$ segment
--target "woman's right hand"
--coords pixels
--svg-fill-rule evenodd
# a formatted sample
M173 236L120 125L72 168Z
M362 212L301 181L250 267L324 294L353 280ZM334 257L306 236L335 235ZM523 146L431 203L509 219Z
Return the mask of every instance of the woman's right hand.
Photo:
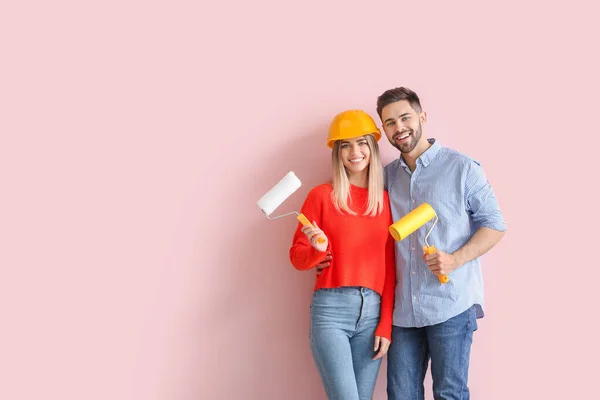
M328 239L323 232L318 226L315 221L312 222L313 226L312 227L308 225L302 227L301 231L306 235L310 243L317 251L324 252L327 250L328 243ZM321 237L325 239L319 244L318 240Z

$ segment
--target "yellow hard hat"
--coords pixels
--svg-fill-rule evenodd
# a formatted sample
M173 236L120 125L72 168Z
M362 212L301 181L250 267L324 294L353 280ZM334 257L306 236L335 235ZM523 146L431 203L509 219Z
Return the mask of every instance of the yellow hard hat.
M333 148L335 141L349 139L362 136L369 134L373 135L376 141L380 140L381 134L374 121L369 114L361 110L348 110L336 115L330 126L327 142L328 147Z

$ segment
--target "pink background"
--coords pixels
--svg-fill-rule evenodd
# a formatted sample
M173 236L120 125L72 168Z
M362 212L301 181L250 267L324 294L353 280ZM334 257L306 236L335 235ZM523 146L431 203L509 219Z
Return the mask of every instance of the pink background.
M474 338L470 379L473 399L580 399L597 392L598 329L597 166L599 79L597 10L588 2L504 1L486 5L482 2L316 1L191 2L173 1L36 2L23 0L0 5L0 398L81 400L322 399L324 394L308 348L308 307L315 273L294 271L287 258L295 219L267 221L255 202L290 169L303 180L303 186L279 211L298 209L311 187L329 178L329 151L324 144L328 123L335 113L348 108L362 108L375 115L375 97L388 88L405 85L419 92L429 117L426 134L481 161L496 191L509 228L507 236L484 260L487 314ZM398 155L385 139L381 143L385 163ZM385 399L385 363L374 398Z

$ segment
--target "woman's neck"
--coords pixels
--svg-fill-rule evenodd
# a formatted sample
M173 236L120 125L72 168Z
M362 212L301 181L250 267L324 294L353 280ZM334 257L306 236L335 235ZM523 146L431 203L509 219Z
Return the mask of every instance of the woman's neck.
M367 188L368 186L368 170L366 169L360 172L356 173L354 173L349 175L349 180L350 184L361 188Z

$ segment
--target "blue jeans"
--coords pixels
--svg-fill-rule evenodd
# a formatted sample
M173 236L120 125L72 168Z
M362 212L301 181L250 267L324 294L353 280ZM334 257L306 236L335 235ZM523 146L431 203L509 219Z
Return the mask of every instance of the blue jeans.
M374 361L374 335L379 321L380 309L380 297L378 293L367 288L353 287L344 287L335 289L321 289L314 292L311 307L310 342L312 354L320 374L328 399L355 400L367 400L372 398L382 359Z
M477 328L475 307L473 306L464 312L440 324L418 328L404 328L393 326L392 341L388 354L388 381L387 385L388 399L395 400L424 400L424 379L430 358L434 400L468 400L470 396L467 384L469 363L473 333Z

